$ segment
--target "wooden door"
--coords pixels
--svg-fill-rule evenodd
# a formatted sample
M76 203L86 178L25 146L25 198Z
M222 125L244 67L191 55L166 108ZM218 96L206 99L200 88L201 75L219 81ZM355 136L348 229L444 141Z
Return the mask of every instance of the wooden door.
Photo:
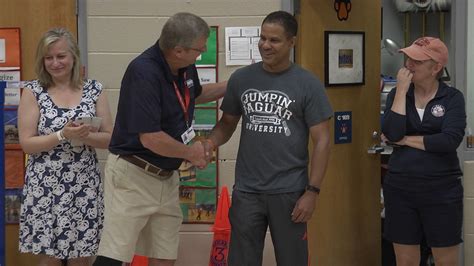
M67 27L73 34L77 36L77 27L76 4L76 0L0 0L0 27L20 27L21 33L21 76L22 80L29 80L35 78L34 67L36 48L39 39L44 32L53 27ZM20 254L18 251L18 230L19 228L17 224L7 224L5 230L5 247L6 265L15 265L19 266L28 265L37 265L37 259L28 254Z
M324 81L324 31L365 31L365 85L333 87L326 87L334 111L352 111L352 142L348 144L333 144L327 174L321 189L321 193L316 212L309 224L309 239L311 254L311 265L324 266L381 266L380 172L380 155L368 154L367 149L378 141L372 138L372 131L380 131L380 94L379 90L380 74L381 2L372 0L353 0L348 20L339 22L334 5L335 0L301 0L300 13L298 17L300 28L296 51L296 61L305 68L310 70ZM333 127L330 134L334 134ZM331 123L334 125L334 117Z

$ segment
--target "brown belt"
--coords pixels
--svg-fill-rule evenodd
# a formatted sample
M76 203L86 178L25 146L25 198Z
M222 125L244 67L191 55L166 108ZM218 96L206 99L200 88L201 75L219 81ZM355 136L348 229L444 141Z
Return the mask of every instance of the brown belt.
M158 176L158 178L163 180L171 177L174 171L172 170L168 170L162 169L151 164L142 159L139 158L133 155L120 155L119 158L121 158L130 163L133 164L138 167L143 169L147 172Z

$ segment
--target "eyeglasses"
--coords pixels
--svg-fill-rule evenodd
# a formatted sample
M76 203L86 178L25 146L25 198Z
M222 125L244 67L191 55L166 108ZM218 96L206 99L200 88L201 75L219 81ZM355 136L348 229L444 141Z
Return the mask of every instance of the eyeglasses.
M203 53L207 51L207 46L203 46L205 47L199 48L188 47L187 49L196 51L200 53Z

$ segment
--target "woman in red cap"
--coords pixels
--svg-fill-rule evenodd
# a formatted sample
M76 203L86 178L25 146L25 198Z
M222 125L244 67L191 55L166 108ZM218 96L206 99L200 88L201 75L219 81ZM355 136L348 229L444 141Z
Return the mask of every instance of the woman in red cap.
M394 144L395 148L390 158L388 171L383 184L386 213L384 228L384 237L394 243L397 265L420 265L420 243L424 237L433 254L437 266L458 265L459 245L462 241L463 189L461 182L462 173L456 151L463 139L466 125L465 100L461 92L439 80L448 61L448 49L441 40L431 37L418 38L411 46L399 50L407 56L405 66L400 69L397 75L397 85L388 96L382 129L384 141Z

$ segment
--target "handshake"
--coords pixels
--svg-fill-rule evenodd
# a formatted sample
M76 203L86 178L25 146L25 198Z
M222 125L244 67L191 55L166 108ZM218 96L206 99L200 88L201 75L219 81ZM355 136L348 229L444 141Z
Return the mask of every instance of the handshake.
M212 160L214 156L214 151L216 147L216 146L211 139L204 139L196 141L192 146L188 147L190 148L190 152L185 160L186 159L193 165L200 169L203 169L207 167L207 166Z

